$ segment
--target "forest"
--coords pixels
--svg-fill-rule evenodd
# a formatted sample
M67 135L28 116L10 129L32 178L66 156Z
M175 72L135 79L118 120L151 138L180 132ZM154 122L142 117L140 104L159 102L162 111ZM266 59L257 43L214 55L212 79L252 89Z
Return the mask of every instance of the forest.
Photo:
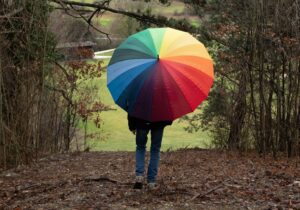
M294 0L93 0L0 0L0 209L211 209L300 209L300 167L299 163L300 153L300 0ZM175 150L163 149L160 172L162 189L157 193L128 191L134 163L134 145L131 151L96 149L91 144L106 135L103 130L107 121L114 118L111 112L116 111L116 106L107 104L99 95L103 94L96 84L100 78L106 78L108 61L98 60L91 61L95 52L116 48L127 37L144 29L167 27L187 32L204 44L213 60L214 82L206 101L193 112L180 118L172 132L180 129L179 139L191 134L191 141L199 135L207 140L205 146L185 147ZM122 111L123 123L127 130L126 113ZM62 173L60 180L56 180L55 170ZM88 126L93 126L96 132L89 132ZM81 192L75 197L70 196L76 191ZM114 142L112 147L118 148L118 142ZM193 175L193 167L200 172ZM110 136L106 136L105 141L109 144ZM64 200L55 204L54 199ZM119 123L118 115L113 123ZM86 169L87 173L81 170L80 166ZM172 136L167 138L172 144ZM117 125L112 130L119 129Z

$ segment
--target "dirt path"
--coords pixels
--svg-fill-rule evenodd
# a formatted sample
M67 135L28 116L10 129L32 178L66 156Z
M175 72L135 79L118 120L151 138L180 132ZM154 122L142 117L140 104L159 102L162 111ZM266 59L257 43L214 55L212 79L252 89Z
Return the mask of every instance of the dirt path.
M14 170L7 171L0 173L0 209L63 209L67 210L72 209L170 209L255 209L300 209L300 159L282 159L274 162L271 158L258 158L251 154L245 157L223 152L204 150L182 150L175 152L163 153L160 166L159 179L160 189L156 191L142 190L133 190L134 153L128 152L95 152L57 155L42 159L37 163L29 167L20 167Z

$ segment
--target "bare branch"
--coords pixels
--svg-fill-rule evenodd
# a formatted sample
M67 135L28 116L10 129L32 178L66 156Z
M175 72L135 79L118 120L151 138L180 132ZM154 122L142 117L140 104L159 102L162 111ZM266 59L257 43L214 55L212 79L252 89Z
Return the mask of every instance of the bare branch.
M56 65L62 70L66 77L69 77L69 75L66 69L60 64L56 61L54 61L52 62Z
M61 94L63 97L63 98L67 100L70 105L74 106L73 102L72 101L67 95L67 94L64 90L60 89L47 85L44 86L47 88L47 89L61 93Z
M167 22L163 22L157 18L150 16L137 14L133 12L129 12L124 10L119 10L115 9L102 5L90 3L77 2L73 1L61 0L49 0L52 2L59 4L63 3L63 4L71 6L77 6L94 8L99 10L103 10L118 14L126 15L126 16L134 18L138 20L153 24L160 25L167 24Z
M88 13L93 13L94 11L93 10L81 9L76 10L79 12ZM54 9L59 10L71 10L69 8L59 7L54 7Z
M94 15L94 13L95 15L97 11L100 11L100 9L95 9L97 10L93 12L92 16L88 19L81 14L79 12L78 15L89 25L88 29L89 31L89 27L91 27L97 31L103 34L109 39L109 40L111 44L111 40L108 33L101 30L94 26L91 22L91 20ZM76 11L76 9L72 6L74 5L70 5L73 10Z

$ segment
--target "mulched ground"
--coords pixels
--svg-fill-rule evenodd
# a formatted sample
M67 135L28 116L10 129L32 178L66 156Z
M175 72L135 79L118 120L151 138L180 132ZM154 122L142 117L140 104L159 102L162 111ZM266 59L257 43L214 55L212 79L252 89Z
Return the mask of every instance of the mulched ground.
M159 175L159 190L151 191L146 188L142 190L132 190L134 175L134 152L98 152L63 154L47 157L30 166L24 166L0 173L0 209L66 209L158 209L226 209L230 210L237 209L300 209L300 158L290 159L282 158L276 161L269 157L261 158L254 154L243 156L233 153L210 150L192 149L187 149L174 152L162 153Z

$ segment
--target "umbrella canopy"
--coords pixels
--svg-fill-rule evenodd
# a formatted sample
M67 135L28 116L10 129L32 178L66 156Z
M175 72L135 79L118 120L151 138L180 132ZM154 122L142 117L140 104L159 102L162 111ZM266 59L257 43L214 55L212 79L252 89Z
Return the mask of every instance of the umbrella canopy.
M170 28L151 28L135 34L126 39L114 52L107 69L107 85L115 102L132 116L153 122L167 120L173 120L182 116L195 110L200 103L207 98L210 89L212 85L214 76L213 71L213 64L212 60L203 44L188 33Z

